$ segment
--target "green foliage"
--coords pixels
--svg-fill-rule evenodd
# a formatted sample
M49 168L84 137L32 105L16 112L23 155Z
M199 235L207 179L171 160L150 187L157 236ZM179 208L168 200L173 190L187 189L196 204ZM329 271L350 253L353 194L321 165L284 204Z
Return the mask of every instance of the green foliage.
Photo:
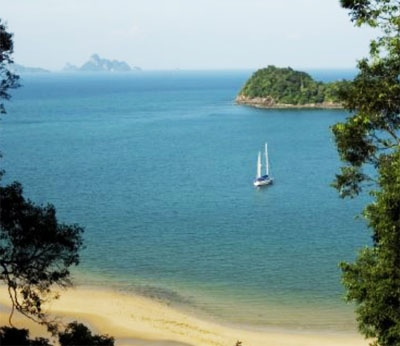
M7 286L13 307L26 316L38 322L53 326L47 318L46 314L42 311L42 304L46 299L58 297L52 291L53 286L66 287L71 286L69 267L79 263L79 251L82 246L82 235L83 229L77 225L71 225L61 224L57 221L55 208L51 205L44 206L38 206L23 197L22 187L18 182L4 187L0 185L0 278ZM10 318L11 322L12 310Z
M0 280L6 284L12 305L9 322L12 326L12 317L15 309L27 317L35 321L46 325L50 331L55 332L58 325L48 319L48 315L42 310L43 303L49 299L59 297L52 291L55 285L64 288L71 285L69 267L79 264L79 251L82 247L82 235L83 229L77 225L71 225L61 224L57 221L55 208L51 205L43 206L38 206L23 197L22 187L18 182L4 187L0 185ZM8 70L9 65L13 63L11 56L13 52L13 45L12 34L8 33L6 26L0 21L0 100L9 100L8 90L19 86L18 77ZM4 105L0 102L0 113L5 113ZM3 336L8 335L12 330L3 329ZM4 172L0 171L0 180ZM38 346L41 340L35 340ZM18 334L23 337L23 331ZM25 334L26 340L29 335Z
M353 197L361 192L361 183L369 179L367 175L363 173L359 167L353 166L345 166L340 168L341 171L340 174L336 174L336 178L332 186L339 190L340 195L342 198L349 197L353 198Z
M393 13L400 16L400 2L391 0L383 1L367 1L363 2L350 0L341 1L346 7L352 10L352 18L361 24L368 23L370 17L386 34L373 43L370 59L363 59L358 63L359 73L353 81L348 83L345 88L340 89L339 96L344 106L352 112L351 116L345 122L337 124L333 128L335 139L341 159L348 164L360 170L366 165L378 168L382 157L390 153L398 147L400 142L399 132L400 128L400 21L398 17L392 18ZM338 189L343 190L348 185L358 185L353 192L347 191L346 195L353 196L362 190L364 181L370 184L372 177L364 174L365 180L349 182L351 178L339 174L335 184ZM384 10L389 7L391 8L385 14ZM390 28L393 31L387 32Z
M48 339L42 338L29 339L29 331L26 329L19 329L11 327L4 326L0 328L0 345L5 346L52 346Z
M82 345L101 346L114 346L114 338L107 335L93 335L91 331L84 325L75 321L69 324L64 332L59 333L59 341L61 346L78 346Z
M13 51L13 45L12 34L8 33L6 25L0 20L0 114L6 113L4 105L1 100L9 100L11 97L7 90L16 88L20 86L19 81L19 76L10 72L8 68L9 64L13 62L11 58ZM2 177L5 171L0 169L0 180ZM1 151L0 153L0 159L1 157Z
M8 33L6 25L2 23L0 18L0 100L7 100L11 97L7 90L12 89L19 87L19 76L12 73L8 70L8 65L13 62L11 56L13 52L13 47L12 34ZM4 104L0 102L0 114L5 112Z
M328 103L336 103L339 101L338 96L339 91L346 82L324 83L315 81L311 76L304 72L296 71L290 68L278 68L274 66L269 66L255 72L245 84L239 94L251 98L259 97L264 98L269 97L273 99L275 103L282 104L298 105Z
M348 84L347 88L341 90L341 97L346 108L353 112L346 122L336 124L332 129L340 156L344 162L360 169L366 164L375 167L379 167L381 158L386 154L391 152L399 145L400 113L400 60L386 57L370 65L365 59L359 63L360 72L353 82ZM334 182L339 189L345 189L351 180L342 175ZM357 184L357 193L348 193L353 196L362 190L364 180L370 183L371 177L365 175L365 179L352 182Z
M343 272L343 283L347 290L347 299L357 303L356 311L360 330L366 337L376 338L377 345L391 346L400 345L400 150L382 159L379 171L380 177L379 182L380 190L375 193L376 202L366 207L364 214L370 226L374 231L374 247L365 249L360 252L354 264L342 263L341 267Z
M353 81L340 90L339 95L345 107L352 112L345 122L336 124L332 129L340 156L345 165L337 175L334 185L343 195L352 197L360 193L363 189L367 188L376 201L365 208L364 215L372 232L373 246L362 249L354 263L342 263L343 283L347 290L347 300L356 303L357 318L360 331L367 337L373 339L373 345L388 346L400 346L400 0L341 0L342 6L349 9L353 20L358 25L368 25L380 29L381 36L371 42L369 59L364 59L359 62L359 74ZM364 173L366 165L371 174Z
M63 332L58 332L58 338L60 346L114 346L115 341L114 338L107 335L93 335L86 325L76 322L69 323ZM0 327L0 345L5 346L52 346L47 338L42 338L29 339L29 331L26 329L19 329L12 327L2 326L4 327Z

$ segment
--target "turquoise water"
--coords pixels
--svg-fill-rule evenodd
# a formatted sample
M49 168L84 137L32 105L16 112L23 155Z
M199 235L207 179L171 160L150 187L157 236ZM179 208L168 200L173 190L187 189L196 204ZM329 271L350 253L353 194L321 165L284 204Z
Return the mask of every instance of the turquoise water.
M126 75L69 75L57 74L24 76L22 88L14 92L13 101L7 104L8 114L2 119L1 144L6 181L17 179L24 184L26 196L38 203L54 203L61 221L85 226L86 247L76 276L80 282L144 294L191 311L229 323L238 323L260 328L276 327L344 331L354 328L352 309L343 303L338 262L353 259L356 249L369 242L363 221L354 220L366 200L342 201L329 185L340 166L328 126L345 118L346 112L335 110L264 110L235 105L234 97L250 75L250 71L174 72L148 72ZM256 159L266 140L269 145L271 172L275 179L274 186L256 190L252 184L256 169ZM344 71L314 71L322 80L346 77Z

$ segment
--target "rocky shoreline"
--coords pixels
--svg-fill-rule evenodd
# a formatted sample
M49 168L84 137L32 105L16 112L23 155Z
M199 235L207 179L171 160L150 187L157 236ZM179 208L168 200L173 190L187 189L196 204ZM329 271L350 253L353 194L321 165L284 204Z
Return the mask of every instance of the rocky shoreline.
M297 105L299 104L288 104L276 103L272 97L259 97L251 98L247 96L241 94L236 97L235 102L239 104L250 106L258 108L273 109L343 109L343 106L341 104L330 102L317 103L307 104Z

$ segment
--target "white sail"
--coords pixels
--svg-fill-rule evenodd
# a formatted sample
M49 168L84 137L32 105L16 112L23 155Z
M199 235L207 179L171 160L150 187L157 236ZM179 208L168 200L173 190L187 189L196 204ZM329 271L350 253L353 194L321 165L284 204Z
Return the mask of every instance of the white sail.
M261 152L258 153L257 168L257 173L256 178L262 177L261 176L261 170L262 166L261 161Z
M257 167L257 173L256 178L253 183L255 187L259 187L272 184L273 182L273 178L269 176L269 167L268 148L267 143L265 143L265 166L266 174L262 176L261 170L262 172L262 161L261 150L258 154Z

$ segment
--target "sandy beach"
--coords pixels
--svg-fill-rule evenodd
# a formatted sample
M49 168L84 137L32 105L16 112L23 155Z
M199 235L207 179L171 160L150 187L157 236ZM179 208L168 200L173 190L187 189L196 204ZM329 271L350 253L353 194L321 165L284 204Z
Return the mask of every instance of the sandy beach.
M234 346L237 341L241 341L243 346L256 346L261 345L284 346L365 346L369 343L357 334L350 334L286 331L254 331L220 325L214 322L206 321L176 310L160 302L136 295L120 293L96 288L78 287L61 293L60 299L52 302L48 308L52 315L60 317L64 323L77 320L88 325L94 333L111 335L115 337L117 346L182 346L186 345L201 346ZM8 324L9 298L5 287L0 285L0 313L1 325ZM44 331L16 314L14 321L16 327L30 328L32 336L43 336Z

